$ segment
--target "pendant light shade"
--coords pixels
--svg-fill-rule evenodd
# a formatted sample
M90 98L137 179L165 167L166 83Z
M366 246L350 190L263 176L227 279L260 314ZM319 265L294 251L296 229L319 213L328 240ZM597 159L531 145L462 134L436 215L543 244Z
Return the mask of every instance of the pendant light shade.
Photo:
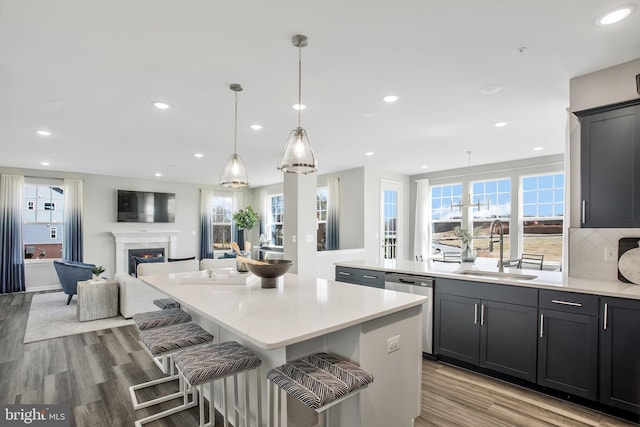
M230 89L235 92L235 120L234 143L234 152L228 159L220 176L219 183L222 186L232 188L241 188L249 186L248 178L244 164L241 158L237 153L237 127L238 121L237 116L237 98L238 92L243 90L240 84L231 84Z
M291 132L281 155L278 165L278 169L286 173L305 174L316 172L318 168L316 158L308 139L306 131L300 125L301 109L298 109L298 127ZM301 49L308 45L307 37L303 35L297 35L292 38L292 44L299 49L299 82L298 86L299 92L298 105L302 105L301 98Z

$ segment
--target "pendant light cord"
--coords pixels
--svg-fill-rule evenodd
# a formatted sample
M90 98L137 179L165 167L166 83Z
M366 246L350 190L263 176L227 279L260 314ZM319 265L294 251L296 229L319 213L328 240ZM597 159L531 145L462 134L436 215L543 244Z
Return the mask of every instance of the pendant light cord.
M234 154L237 154L237 136L238 116L238 91L235 91L235 119L234 140Z
M302 108L301 97L301 90L302 84L301 86L302 63L301 56L302 48L298 46L299 52L299 85L298 89L299 89L298 110L298 128L302 127L301 126L301 112Z

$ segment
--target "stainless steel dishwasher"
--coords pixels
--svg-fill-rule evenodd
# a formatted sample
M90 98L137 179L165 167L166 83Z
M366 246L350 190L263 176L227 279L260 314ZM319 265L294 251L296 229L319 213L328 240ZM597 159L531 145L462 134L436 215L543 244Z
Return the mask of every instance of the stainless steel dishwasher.
M434 279L430 277L397 273L385 273L385 289L414 294L427 297L428 299L423 306L423 353L430 355L433 353L433 289Z

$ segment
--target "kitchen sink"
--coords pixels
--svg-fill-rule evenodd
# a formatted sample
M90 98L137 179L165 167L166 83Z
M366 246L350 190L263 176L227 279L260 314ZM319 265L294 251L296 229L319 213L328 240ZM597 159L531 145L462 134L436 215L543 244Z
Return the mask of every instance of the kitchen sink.
M480 270L459 270L454 273L465 275L468 275L486 277L500 278L504 279L527 280L532 280L538 277L535 275L517 273L503 272L486 271Z

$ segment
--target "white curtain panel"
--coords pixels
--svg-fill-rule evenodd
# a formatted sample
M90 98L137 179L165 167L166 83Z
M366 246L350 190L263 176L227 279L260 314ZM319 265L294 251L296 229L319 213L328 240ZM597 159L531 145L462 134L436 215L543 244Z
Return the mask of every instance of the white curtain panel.
M212 189L200 189L200 210L201 214L200 235L200 259L214 258L213 247L213 218L212 207L214 192Z
M64 219L63 248L65 260L83 262L83 230L82 226L83 210L83 181L80 179L72 179L68 178L64 180Z
M0 293L25 292L24 258L22 228L22 217L24 198L24 176L3 174L0 177Z
M415 181L417 185L416 192L416 205L415 220L414 243L414 254L417 260L423 260L430 256L431 252L429 249L431 238L431 202L429 184L429 179L423 179Z
M339 250L339 229L340 221L339 223L340 209L340 185L339 178L336 177L327 179L327 213L326 236L326 250Z

